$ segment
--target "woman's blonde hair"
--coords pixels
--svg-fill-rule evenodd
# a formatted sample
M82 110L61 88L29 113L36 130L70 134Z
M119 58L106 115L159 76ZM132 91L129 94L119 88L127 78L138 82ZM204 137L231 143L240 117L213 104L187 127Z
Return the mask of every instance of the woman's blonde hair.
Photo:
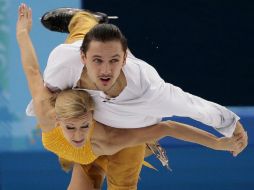
M94 110L94 103L92 98L88 93L88 92L82 90L78 90L68 89L69 90L64 90L56 93L53 95L51 99L51 103L55 108L56 117L62 119L67 119L78 118L82 116L88 112ZM73 162L67 160L59 157L59 162L61 166L62 169L66 172L70 171L73 167Z
M55 111L57 118L65 119L69 119L76 118L83 116L86 113L94 110L94 103L92 98L88 93L88 92L82 90L78 90L68 89L69 90L64 90L56 94L52 99L52 103L54 103Z

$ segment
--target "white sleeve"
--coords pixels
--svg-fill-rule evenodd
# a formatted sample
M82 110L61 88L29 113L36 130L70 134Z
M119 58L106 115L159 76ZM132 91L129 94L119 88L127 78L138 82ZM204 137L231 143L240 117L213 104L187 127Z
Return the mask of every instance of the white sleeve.
M59 89L63 90L75 86L80 77L83 67L78 49L71 46L71 47L66 44L63 44L58 46L50 53L45 71L44 72L44 82L47 87L54 91L55 89Z
M50 90L54 91L58 90L62 90L74 87L79 79L83 69L83 65L80 58L80 55L78 46L75 46L66 44L62 44L58 46L50 53L48 60L47 65L44 71L44 85L48 87ZM35 116L32 99L26 109L26 114L29 116Z
M237 122L240 118L235 114L231 111L222 106L185 92L181 89L169 83L165 83L160 77L157 72L154 68L148 65L143 71L145 82L147 83L146 88L144 95L145 100L149 102L149 108L147 108L153 117L154 116L162 117L175 116L188 117L196 120L213 127L219 132L227 137L232 136Z
M62 90L70 88L72 88L75 82L73 80L71 68L61 67L58 65L54 67L54 69L48 69L48 65L46 68L44 72L44 85L48 87L49 89L53 91Z

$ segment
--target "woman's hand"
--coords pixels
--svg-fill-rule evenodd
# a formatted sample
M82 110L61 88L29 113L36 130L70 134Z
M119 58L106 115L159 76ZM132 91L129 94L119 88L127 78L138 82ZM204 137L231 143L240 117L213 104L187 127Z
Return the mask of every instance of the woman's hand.
M31 29L32 25L32 12L31 8L30 8L26 5L22 3L19 7L18 10L18 18L16 26L16 35L18 40L21 34L25 32L25 33L29 33Z
M231 137L222 137L218 139L217 150L221 150L233 152L231 151L238 151L242 146L242 141L243 135L241 134L236 135Z
M242 144L241 142L241 147L236 151L232 151L233 156L235 156L235 157L240 153L247 147L248 143L248 138L247 131L245 131L241 123L238 121L236 125L236 126L235 130L233 134L234 136L242 134L241 135L244 137L241 140Z

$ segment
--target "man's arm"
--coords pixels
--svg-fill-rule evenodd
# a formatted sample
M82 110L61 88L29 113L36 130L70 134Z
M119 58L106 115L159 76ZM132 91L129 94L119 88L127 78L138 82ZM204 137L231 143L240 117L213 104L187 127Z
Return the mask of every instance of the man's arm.
M142 86L145 86L143 96L144 102L150 102L144 109L149 109L149 115L156 117L164 117L175 116L188 117L196 120L213 127L217 130L222 134L228 137L232 136L235 129L236 124L239 119L239 117L231 111L224 107L213 102L208 101L199 97L183 91L182 89L169 83L165 83L161 78L155 69L151 66L147 64L142 64L141 74Z
M231 111L224 107L215 103L206 100L183 91L183 90L169 83L165 83L158 74L156 70L150 65L144 64L142 72L143 78L142 82L145 87L144 99L150 104L143 110L149 110L150 116L160 117L177 116L188 117L196 120L213 127L219 132L224 135L228 137L235 136L239 134L242 136L241 141L242 147L233 152L234 157L246 148L248 139L247 134L242 126L239 121L239 117Z

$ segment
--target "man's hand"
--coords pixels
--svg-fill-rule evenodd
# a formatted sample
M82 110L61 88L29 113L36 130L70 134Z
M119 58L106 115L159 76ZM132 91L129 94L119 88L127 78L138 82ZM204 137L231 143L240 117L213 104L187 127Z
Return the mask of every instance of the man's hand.
M247 133L244 129L240 122L238 121L236 125L235 132L234 130L233 136L239 136L243 137L241 139L241 145L238 150L234 151L232 151L233 156L235 156L235 157L245 149L248 144L248 138Z

